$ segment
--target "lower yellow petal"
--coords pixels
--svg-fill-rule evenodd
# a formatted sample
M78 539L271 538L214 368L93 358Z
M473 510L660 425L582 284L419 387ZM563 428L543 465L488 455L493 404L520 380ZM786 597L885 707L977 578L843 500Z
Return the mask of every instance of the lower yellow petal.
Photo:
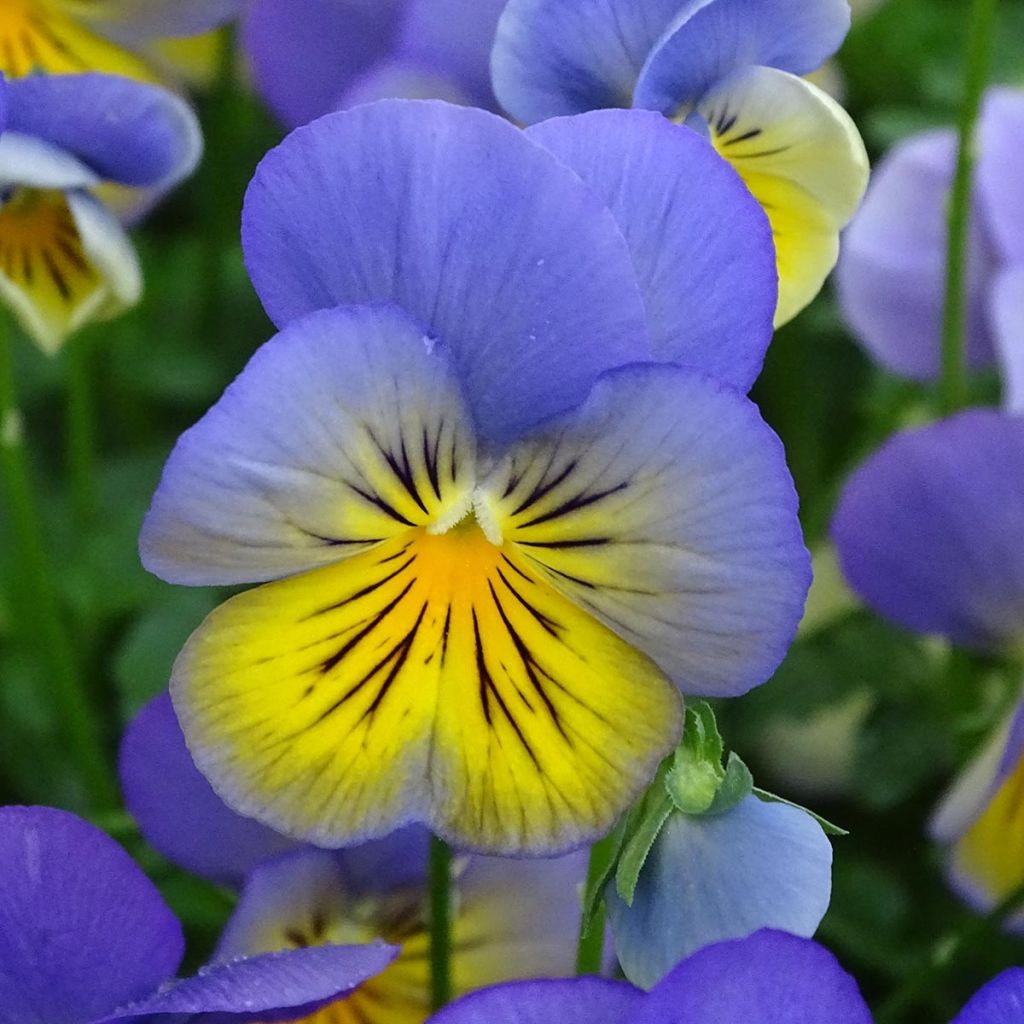
M439 537L418 528L330 567L257 588L226 603L196 632L177 662L171 688L193 754L222 796L238 809L322 845L339 845L386 833L405 821L420 820L462 847L486 851L548 853L571 847L605 832L646 783L679 734L679 696L653 663L545 582L512 545L494 546L471 518Z
M703 98L697 109L708 124L714 148L735 168L769 216L776 242L780 287L776 326L787 322L814 298L837 260L839 232L855 213L867 186L869 169L866 151L854 123L838 103L810 82L774 68L752 67L730 76Z
M1001 785L986 808L954 847L952 865L955 874L985 906L994 906L1024 884L1024 758Z
M94 33L66 14L51 0L4 0L0 7L0 71L11 77L20 77L39 71L55 74L70 74L94 71L120 75L146 81L155 81L154 75L144 61L108 40Z
M108 295L106 284L85 253L79 233L63 192L19 189L0 210L0 290L25 328L45 350L52 352L58 348L67 335L90 319L101 315Z

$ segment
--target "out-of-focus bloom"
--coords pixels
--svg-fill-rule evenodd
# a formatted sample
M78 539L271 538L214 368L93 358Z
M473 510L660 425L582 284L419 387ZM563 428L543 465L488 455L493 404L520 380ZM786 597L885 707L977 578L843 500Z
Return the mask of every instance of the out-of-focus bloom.
M436 98L491 109L497 107L490 84L489 60L498 18L506 0L287 0L252 0L244 15L242 37L258 90L286 127L302 125L326 113L382 98Z
M881 616L916 632L941 635L960 647L999 654L1019 648L1024 638L1024 547L1021 543L1021 524L1024 520L1024 418L989 410L973 410L931 425L895 436L850 478L839 501L832 530L845 576L859 596Z
M574 0L510 0L500 21L492 61L495 93L509 114L527 123L598 108L629 106L655 110L705 131L718 153L737 170L769 216L775 238L780 286L776 323L786 323L816 296L838 256L839 232L854 213L867 185L868 161L859 134L847 114L828 95L804 79L838 49L850 25L848 0L713 0L697 3L674 0L604 0L586 5Z
M436 102L387 101L328 116L296 132L263 162L247 195L243 237L250 274L281 334L262 349L214 409L178 442L144 525L140 547L145 565L166 580L188 585L272 581L224 604L195 632L173 669L172 695L195 761L229 806L324 846L352 844L419 821L465 849L554 854L606 833L680 735L679 691L742 694L772 673L792 638L808 586L808 563L781 445L740 392L755 376L770 336L774 288L771 249L763 216L740 182L702 139L652 114L613 110L547 123L526 135L492 114Z
M748 938L711 946L682 962L648 994L625 983L595 977L510 983L481 991L456 1001L431 1018L431 1024L539 1024L554 1019L572 1024L842 1024L871 1024L872 1018L855 982L828 951L814 942L776 931L762 931ZM1009 968L977 992L951 1024L1019 1024L1024 997L1024 968Z
M153 80L153 67L138 52L161 38L191 35L227 21L238 13L243 0L52 0L5 0L0 8L0 73L16 78L38 72L53 74L77 74L95 71L145 80Z
M35 76L8 82L6 128L0 141L0 296L44 351L55 352L72 332L90 321L110 318L137 302L142 292L142 277L133 246L118 219L94 193L105 184L112 183L159 195L193 171L203 147L198 125L188 106L163 89L113 76L89 75Z
M955 168L957 140L953 130L935 130L901 142L879 166L863 206L847 232L838 273L839 292L843 311L856 336L882 365L898 374L920 379L935 378L941 366L941 328L943 315L948 201ZM999 88L990 91L984 105L979 134L979 155L968 256L969 281L967 333L969 363L974 367L987 366L998 355L1004 374L1006 401L1011 409L1024 409L1024 202L1021 198L1017 161L1024 142L1024 91Z
M774 1024L871 1024L871 1016L856 984L829 952L815 942L778 931L762 930L749 937L708 946L680 963L648 993L628 984L595 977L519 982L497 986L463 997L431 1018L431 1024L537 1024L554 1019L572 1024Z
M1024 519L1024 418L989 410L976 410L893 438L851 478L840 501L832 530L848 580L864 600L881 615L911 630L941 635L959 646L996 654L1019 653L1024 642L1024 548L1021 544L1021 524ZM950 872L955 887L977 906L992 907L1024 880L1024 722L1019 714L994 738L944 802L932 826L938 841L951 847Z
M827 910L831 893L832 846L819 823L803 809L749 795L724 813L701 815L672 813L659 834L642 869L631 907L610 886L608 905L616 952L627 979L645 988L651 988L683 958L710 944L744 937L763 928L775 928L806 937L813 935Z
M43 1021L59 1024L126 1024L170 1017L200 1021L290 1020L312 1013L387 968L397 951L382 943L359 946L327 946L232 960L186 980L172 981L184 953L181 925L151 883L115 841L72 814L45 807L7 807L0 809L0 1023L9 1024Z
M402 947L394 964L329 1010L333 1020L422 1022L429 1013L428 920L426 870L429 833L413 826L386 838L342 851L329 851L298 844L230 811L217 797L192 762L167 695L148 704L130 726L123 741L120 768L127 804L148 840L169 859L217 880L243 885L240 902L223 935L215 959L219 961L290 948L381 939ZM580 913L580 890L587 869L585 852L549 861L470 857L457 859L452 936L454 989L459 993L512 978L571 974Z
M983 911L990 911L1024 883L1024 705L1018 705L979 753L941 803L931 822L931 834L938 843L949 848L948 873L952 886L972 906ZM1024 915L1018 913L1011 923L1016 930L1024 929Z

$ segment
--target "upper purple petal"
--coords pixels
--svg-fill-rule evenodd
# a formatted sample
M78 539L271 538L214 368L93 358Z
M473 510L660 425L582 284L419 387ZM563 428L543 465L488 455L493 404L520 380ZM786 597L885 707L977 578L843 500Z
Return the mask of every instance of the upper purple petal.
M637 1008L644 1002L644 994L629 984L597 977L580 977L566 980L545 980L513 982L479 990L451 1003L432 1017L427 1024L549 1024L554 1020L561 1024L631 1024Z
M1003 258L1024 264L1024 191L1021 187L1020 168L1020 154L1024 147L1024 90L1005 88L991 89L987 96L980 124L978 186L991 232Z
M139 712L124 735L121 748L119 770L127 807L149 843L168 859L190 871L219 882L239 885L249 871L262 861L300 845L269 828L235 813L224 804L195 766L186 745L168 693L154 698Z
M655 43L682 9L693 8L695 0L605 0L509 0L498 26L492 58L492 77L496 96L508 113L528 125L549 118L605 108L631 106L635 83Z
M162 88L111 75L87 74L79 75L31 76L8 83L8 130L37 137L75 156L104 179L132 186L168 188L194 171L202 150L202 140L196 116L184 101Z
M361 77L394 50L407 0L269 0L249 0L242 24L242 43L252 68L257 89L278 118L288 127L297 127L336 109L345 92Z
M637 83L632 103L637 106L672 114L695 104L706 91L735 71L754 65L768 66L802 76L816 70L838 50L849 29L851 14L848 0L689 0L651 53Z
M147 999L125 1006L93 1024L132 1024L143 1021L156 1024L167 1019L167 1024L184 1017L198 1024L242 1024L247 1021L296 1020L312 1013L356 988L359 984L384 970L397 955L398 948L381 943L356 946L322 946L276 952L229 962L207 968L194 977L177 982Z
M907 628L925 633L938 633L965 647L995 651L1024 634L1024 547L1021 543L1021 523L1024 519L1024 418L979 409L894 437L850 478L840 499L832 530L844 573L854 590L879 614Z
M110 1012L120 1004L149 995L175 972L183 954L181 926L152 884L117 843L95 827L66 812L46 807L0 807L0 1024L79 1024Z
M755 1021L759 1024L871 1024L871 1015L853 978L843 969L831 953L815 942L778 931L763 930L749 937L706 947L680 964L653 989L629 1024L737 1024Z
M350 303L395 302L447 343L480 432L486 440L506 441L547 417L578 404L602 370L646 357L650 350L643 305L628 248L610 212L575 174L501 118L476 110L428 101L384 101L326 117L296 132L264 159L247 193L243 222L243 241L251 277L270 316L279 326L314 310Z
M1000 365L1003 387L1003 405L1009 412L1024 413L1024 263L1001 270L993 282L990 303L991 328L995 339L996 350Z
M977 992L964 1007L951 1024L1018 1024L1024 1017L1024 968L1014 967L1003 972Z
M527 133L578 173L613 213L629 245L646 308L655 357L693 367L745 391L750 388L759 373L771 337L778 290L774 246L767 217L739 177L703 137L652 112L609 110L541 122Z
M949 130L920 135L895 147L876 170L863 205L845 233L838 269L838 288L842 311L861 344L886 368L903 375L926 380L937 375L941 362L941 338L945 282L947 201L955 164L956 138ZM981 217L974 216L969 241L968 357L973 368L986 365L992 361L992 345L986 319L987 286L993 260Z

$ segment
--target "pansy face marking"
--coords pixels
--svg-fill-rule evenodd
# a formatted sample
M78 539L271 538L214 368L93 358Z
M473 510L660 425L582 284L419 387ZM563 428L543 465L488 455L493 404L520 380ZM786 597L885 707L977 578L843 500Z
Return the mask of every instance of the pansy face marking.
M298 131L266 158L246 198L243 237L250 271L267 308L283 329L172 454L142 533L143 564L165 580L188 585L266 583L222 605L193 636L175 665L171 693L195 762L228 805L283 832L327 846L348 845L417 821L468 850L554 854L605 833L646 783L678 736L682 693L733 696L762 683L778 665L802 610L809 570L781 445L740 390L756 376L775 299L767 224L748 194L702 140L649 113L610 112L521 132L490 114L437 103L383 102L328 116ZM677 168L668 157L681 154L709 192L737 199L740 221L718 218L716 203L684 203L670 181L640 197L620 180L649 166ZM738 254L715 244L713 225L743 222L764 245ZM732 281L748 282L753 312L732 302ZM664 248L654 246L668 222L680 228Z

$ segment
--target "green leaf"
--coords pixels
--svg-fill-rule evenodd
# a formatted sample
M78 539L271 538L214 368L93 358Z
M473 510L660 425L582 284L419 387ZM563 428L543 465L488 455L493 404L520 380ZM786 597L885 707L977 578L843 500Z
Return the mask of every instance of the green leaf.
M674 804L664 784L664 772L659 771L659 777L649 789L641 803L639 813L629 822L630 831L626 832L621 846L615 873L616 892L631 907L640 874L658 836L674 809Z
M794 802L780 797L757 787L752 787L752 793L764 802L779 803L800 810L814 818L827 835L841 837L849 835L848 831L838 826L805 807Z
M588 874L583 895L583 904L581 914L581 934L586 935L594 925L605 897L605 890L615 870L627 831L633 818L639 814L640 804L626 814L609 836L599 842L607 845L611 852L606 862L599 865L595 872L592 867Z
M715 794L713 802L704 813L708 815L718 815L728 812L753 792L753 777L749 769L737 753L730 752L724 778Z

